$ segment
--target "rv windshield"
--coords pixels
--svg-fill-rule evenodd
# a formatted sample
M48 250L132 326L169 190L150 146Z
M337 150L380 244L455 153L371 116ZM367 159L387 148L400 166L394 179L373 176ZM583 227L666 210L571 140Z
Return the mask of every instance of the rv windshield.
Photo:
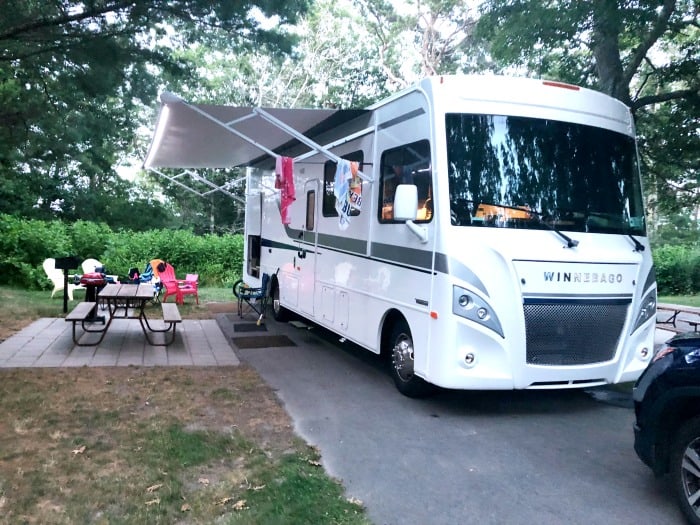
M602 128L551 120L509 116L470 114L446 114L447 153L452 225L536 229L551 228L570 231L638 235L645 235L645 222L641 186L638 173L635 142L631 137Z

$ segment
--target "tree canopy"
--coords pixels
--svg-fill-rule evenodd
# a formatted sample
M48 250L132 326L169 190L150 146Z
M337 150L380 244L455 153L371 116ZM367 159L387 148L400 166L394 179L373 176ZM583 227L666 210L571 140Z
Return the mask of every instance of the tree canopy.
M182 55L174 52L194 42L203 42L226 35L230 43L236 43L241 49L252 48L259 42L273 44L276 49L288 49L291 44L276 29L292 23L307 8L308 0L240 2L211 2L204 0L141 1L107 0L80 2L65 0L7 0L0 15L0 151L0 211L39 217L59 214L65 218L87 217L114 223L110 208L120 204L123 209L119 220L133 217L139 201L147 205L155 204L130 193L129 186L116 176L115 169L124 154L131 152L136 130L143 125L144 108L152 106L162 85L195 80L196 70ZM270 17L275 17L274 29L265 30L260 24Z
M696 0L597 0L586 2L563 0L544 2L533 0L487 0L482 3L478 31L482 43L488 47L496 69L503 71L516 69L524 73L556 78L599 90L622 101L630 107L636 116L650 201L666 212L677 210L681 206L700 207L700 136L697 132L700 115L700 12Z
M652 211L668 214L700 210L700 74L700 27L697 0L550 0L482 0L478 12L464 0L313 0L221 2L202 0L143 1L111 0L6 0L0 15L0 193L0 212L29 217L98 220L116 227L140 229L152 221L171 227L187 226L201 232L216 224L235 230L242 221L242 210L231 197L217 192L201 200L171 181L141 177L136 185L119 177L115 171L128 157L142 157L150 137L158 92L166 88L198 102L291 107L363 107L429 74L492 72L553 78L600 90L627 103L635 113L649 201ZM202 174L216 186L241 175L234 170ZM228 191L241 196L242 186L231 185Z

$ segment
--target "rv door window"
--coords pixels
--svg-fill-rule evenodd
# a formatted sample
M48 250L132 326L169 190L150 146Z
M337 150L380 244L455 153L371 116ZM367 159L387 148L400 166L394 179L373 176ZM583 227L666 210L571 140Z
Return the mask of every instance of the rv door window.
M312 190L307 192L306 211L306 231L313 231L315 228L315 196L316 192Z
M396 188L399 184L411 184L416 185L418 193L418 208L415 222L429 222L433 215L431 155L429 141L423 140L388 150L382 153L380 171L380 186L379 221L383 223L394 223L393 205Z
M249 235L248 239L247 262L248 274L254 277L259 277L259 272L261 249L261 236L257 235Z

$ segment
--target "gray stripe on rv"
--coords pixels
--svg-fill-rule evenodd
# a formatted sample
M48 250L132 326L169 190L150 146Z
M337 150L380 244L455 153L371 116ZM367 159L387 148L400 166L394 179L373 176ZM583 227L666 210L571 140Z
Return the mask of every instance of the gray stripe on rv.
M377 129L379 130L383 130L423 114L426 112L423 108L419 108L400 116L382 123L378 124Z
M399 246L380 243L371 243L369 257L374 257L397 264L416 267L429 271L432 269L432 252ZM485 286L475 273L459 261L442 253L436 253L435 262L435 271L441 273L452 275L468 284L483 293L486 297L490 297ZM356 254L363 257L367 256L367 241L340 236L318 233L318 247L325 248ZM305 237L307 232L285 226L286 231L291 240L313 243L311 239L299 239L300 236Z
M326 234L318 233L318 242L319 246L332 248L364 256L367 252L367 241L358 239L349 238Z

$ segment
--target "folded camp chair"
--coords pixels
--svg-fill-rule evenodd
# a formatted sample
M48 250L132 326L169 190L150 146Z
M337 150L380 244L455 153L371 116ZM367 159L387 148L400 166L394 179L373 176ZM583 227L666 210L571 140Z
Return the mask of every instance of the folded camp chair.
M129 274L132 284L150 284L153 286L154 302L158 302L161 289L161 283L155 276L151 263L147 263L143 272L139 276L137 268L130 268Z
M234 284L233 291L238 300L238 314L242 319L243 313L243 303L245 303L259 315L257 322L258 326L262 321L266 310L269 293L269 286L270 280L268 273L263 273L261 281L261 286L257 288L248 287L241 279Z

